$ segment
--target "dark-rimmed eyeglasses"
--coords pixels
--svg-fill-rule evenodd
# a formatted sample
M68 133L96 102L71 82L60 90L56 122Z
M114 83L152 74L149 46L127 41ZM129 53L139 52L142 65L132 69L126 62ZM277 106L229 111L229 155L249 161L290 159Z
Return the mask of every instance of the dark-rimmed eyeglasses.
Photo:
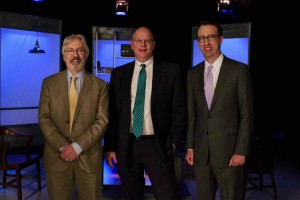
M72 48L64 50L64 52L65 52L69 55L74 55L76 51L76 54L82 55L87 51L85 49L79 48L75 50L76 49L70 49Z
M211 34L205 37L206 36L199 36L197 39L198 42L203 43L207 40L206 39L210 42L213 42L216 38L220 36L220 35Z

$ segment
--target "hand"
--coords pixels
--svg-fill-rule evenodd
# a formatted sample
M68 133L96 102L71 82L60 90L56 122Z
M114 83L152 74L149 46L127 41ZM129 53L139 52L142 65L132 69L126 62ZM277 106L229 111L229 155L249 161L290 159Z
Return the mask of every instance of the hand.
M62 150L60 155L63 160L69 162L67 161L71 162L70 161L78 160L79 158L79 156L77 155L75 150L71 144L69 144L62 149L64 150Z
M229 165L229 166L233 166L234 167L243 165L245 162L245 156L234 154L231 159Z
M194 161L194 150L193 149L189 149L189 151L188 149L185 157L185 160L189 163L187 164L193 165Z
M106 152L105 157L106 155L106 161L107 163L110 167L112 170L114 167L114 163L117 163L117 160L115 152L109 151L111 152Z

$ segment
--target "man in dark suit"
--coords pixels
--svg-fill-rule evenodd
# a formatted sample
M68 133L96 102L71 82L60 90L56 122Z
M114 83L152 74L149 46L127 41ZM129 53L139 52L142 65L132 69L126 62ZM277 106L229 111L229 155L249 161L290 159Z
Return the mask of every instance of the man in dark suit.
M44 162L44 166L46 173L47 190L51 200L71 200L75 184L77 187L78 199L96 200L100 199L102 174L102 163L103 154L101 140L108 126L108 84L100 79L84 70L85 64L89 54L89 49L84 36L74 34L65 38L63 42L62 49L63 58L68 69L48 77L44 79L41 92L39 110L39 124L45 139ZM71 91L77 93L75 98L71 99ZM77 99L77 103L72 106L75 99Z
M198 45L204 56L205 60L189 70L187 77L187 97L188 111L187 150L186 159L189 164L195 166L197 193L198 199L214 200L217 188L219 188L221 194L222 200L239 200L241 196L243 165L249 150L249 143L251 135L253 123L253 103L251 79L248 66L244 64L231 59L222 54L220 49L223 39L223 32L221 27L218 23L211 21L203 21L200 25L197 31ZM211 104L207 94L209 91L209 81L212 78L211 86L212 98ZM210 73L209 80L205 79ZM211 73L208 72L211 67Z
M120 177L121 183L125 193L125 198L129 200L140 200L144 199L144 170L146 170L151 182L157 200L172 200L177 199L177 184L174 171L173 160L173 156L174 150L179 141L179 137L184 131L186 125L187 113L185 97L180 68L178 65L159 60L153 58L153 51L155 47L155 43L152 32L147 27L140 27L134 32L131 42L131 47L135 55L135 61L116 68L112 72L111 77L109 94L110 102L110 117L109 130L105 137L106 160L109 166L113 168L116 162ZM137 93L138 79L143 64L145 64L146 76L145 103L143 118L141 125L143 125L141 136L136 137L133 132L133 122L137 114L134 110Z

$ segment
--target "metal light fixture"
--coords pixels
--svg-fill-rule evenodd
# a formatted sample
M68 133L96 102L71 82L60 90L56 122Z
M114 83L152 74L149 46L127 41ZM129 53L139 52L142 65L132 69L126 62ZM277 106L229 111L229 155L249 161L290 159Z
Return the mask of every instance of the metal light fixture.
M38 40L38 31L37 33L37 39L33 49L29 50L29 53L35 53L33 54L40 53L45 53L45 51L41 49L40 48Z
M116 0L116 10L115 14L118 16L126 16L128 14L129 0Z
M219 0L218 3L217 7L217 11L221 14L228 14L232 13L232 7L231 0Z

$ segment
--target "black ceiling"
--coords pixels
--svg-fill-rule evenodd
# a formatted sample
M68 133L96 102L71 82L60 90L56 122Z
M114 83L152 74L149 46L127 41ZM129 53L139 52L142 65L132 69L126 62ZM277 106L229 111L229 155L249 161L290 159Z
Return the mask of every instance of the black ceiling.
M129 15L125 17L116 17L114 14L115 8L115 4L114 0L103 0L96 3L96 1L82 1L78 3L75 1L68 1L46 0L41 3L34 3L29 0L10 0L1 4L1 11L15 12L17 13L28 14L71 21L75 21L78 23L91 23L95 25L105 25L121 23L125 25L147 23L147 24L170 23L182 23L179 21L185 21L189 24L194 24L198 23L200 19L205 18L217 17L224 22L251 20L251 16L253 12L251 5L240 3L246 0L238 0L241 2L236 2L237 15L238 15L236 19L230 19L224 16L219 17L217 11L217 5L216 0L199 0L194 2L186 1L190 3L175 1L171 1L153 0L149 1L141 0L129 0Z

